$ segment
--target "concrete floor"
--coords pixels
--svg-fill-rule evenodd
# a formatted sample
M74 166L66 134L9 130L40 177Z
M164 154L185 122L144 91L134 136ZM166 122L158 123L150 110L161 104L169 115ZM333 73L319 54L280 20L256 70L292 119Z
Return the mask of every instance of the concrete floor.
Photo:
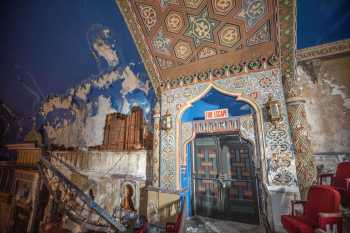
M266 233L266 232L263 226L253 225L236 222L228 221L221 220L203 217L196 216L189 219L184 223L184 233Z

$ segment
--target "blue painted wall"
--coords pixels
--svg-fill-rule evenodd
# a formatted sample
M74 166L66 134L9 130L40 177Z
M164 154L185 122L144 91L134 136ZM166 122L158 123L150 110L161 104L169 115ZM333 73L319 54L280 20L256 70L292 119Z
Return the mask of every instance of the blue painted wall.
M297 46L299 49L340 40L350 38L350 0L297 0Z
M85 124L96 124L104 117L101 111L117 111L126 113L133 105L140 105L144 110L146 120L151 121L151 109L155 100L155 95L143 65L128 29L114 0L95 1L85 0L69 1L71 0L49 1L45 0L27 1L12 0L0 2L0 25L4 32L0 38L0 46L2 57L0 65L0 99L1 103L0 112L0 132L7 131L0 141L0 144L21 141L32 125L31 117L36 117L38 130L49 126L55 129L63 126L65 122L71 124L78 119ZM42 114L43 106L53 106L55 101L54 96L60 96L60 105L56 106ZM94 85L93 81L100 79L100 83ZM107 109L101 109L101 100ZM78 91L87 90L84 93Z

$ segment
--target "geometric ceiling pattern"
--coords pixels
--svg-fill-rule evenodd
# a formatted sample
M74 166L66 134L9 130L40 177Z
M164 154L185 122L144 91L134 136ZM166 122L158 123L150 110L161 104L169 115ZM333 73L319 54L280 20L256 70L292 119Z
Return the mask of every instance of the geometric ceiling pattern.
M237 62L258 57L267 57L277 53L276 32L276 16L274 0L135 0L131 1L116 0L135 40L139 42L139 51L141 46L145 46L143 59L150 60L146 64L148 70L152 68L153 74L159 81L170 80L190 72L199 71L227 63L228 61Z

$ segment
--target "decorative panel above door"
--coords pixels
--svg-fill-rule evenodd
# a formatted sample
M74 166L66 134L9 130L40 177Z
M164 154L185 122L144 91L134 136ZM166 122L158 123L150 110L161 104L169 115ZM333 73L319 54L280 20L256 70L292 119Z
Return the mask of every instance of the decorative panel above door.
M203 71L227 64L239 63L263 57L267 58L277 53L275 12L276 6L275 0L136 0L132 1L122 0L116 0L134 37L136 43L147 67L152 77L158 81L172 80L181 75Z

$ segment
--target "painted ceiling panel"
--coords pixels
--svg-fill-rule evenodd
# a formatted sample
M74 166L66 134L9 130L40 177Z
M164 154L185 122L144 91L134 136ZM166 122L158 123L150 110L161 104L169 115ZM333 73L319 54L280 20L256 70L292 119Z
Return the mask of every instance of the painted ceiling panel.
M143 58L150 73L157 82L174 79L180 75L202 71L232 62L241 62L253 57L268 57L276 53L276 45L275 8L272 0L186 0L182 1L176 0L138 0L134 1L116 0L140 50L144 52Z
M338 0L334 1L324 0L297 0L297 45L298 49L305 48L322 44L350 38L350 0Z

